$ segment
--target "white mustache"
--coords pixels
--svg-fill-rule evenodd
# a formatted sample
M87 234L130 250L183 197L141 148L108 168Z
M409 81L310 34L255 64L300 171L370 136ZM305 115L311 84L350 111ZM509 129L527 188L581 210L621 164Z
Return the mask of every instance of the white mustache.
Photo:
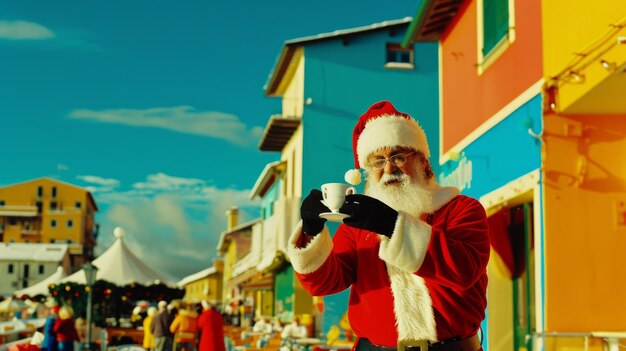
M395 173L389 174L385 173L381 176L380 183L386 184L385 185L393 181L396 181L401 183L405 183L409 181L409 177L407 174L403 173Z

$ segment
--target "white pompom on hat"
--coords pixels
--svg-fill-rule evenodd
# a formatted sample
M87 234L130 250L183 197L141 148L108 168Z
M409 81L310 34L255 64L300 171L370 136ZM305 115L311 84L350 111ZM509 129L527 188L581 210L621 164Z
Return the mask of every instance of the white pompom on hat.
M390 101L381 101L374 104L361 116L353 131L353 148L355 168L347 171L345 175L345 181L353 185L358 185L361 181L361 175L359 171L362 165L366 165L368 156L372 153L387 147L402 147L411 148L423 152L426 157L430 156L429 148L424 130L419 125L410 115L397 111Z

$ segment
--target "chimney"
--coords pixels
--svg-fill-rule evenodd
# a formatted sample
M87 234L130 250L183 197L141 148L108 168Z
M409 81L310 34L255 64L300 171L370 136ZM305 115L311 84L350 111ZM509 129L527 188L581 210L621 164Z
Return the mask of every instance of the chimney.
M238 226L238 216L239 210L237 206L231 206L231 208L230 209L226 211L227 219L227 231L232 231L234 227Z

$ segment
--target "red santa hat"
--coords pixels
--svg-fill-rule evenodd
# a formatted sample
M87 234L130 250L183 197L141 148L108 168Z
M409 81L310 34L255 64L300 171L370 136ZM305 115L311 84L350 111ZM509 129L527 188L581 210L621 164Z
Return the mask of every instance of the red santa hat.
M429 149L425 133L416 121L408 114L397 111L390 101L382 101L374 104L361 116L353 131L353 147L355 168L346 172L345 177L345 181L353 185L358 185L361 181L361 176L359 170L361 166L367 164L367 157L372 153L387 147L404 147L423 152L426 157L430 156Z

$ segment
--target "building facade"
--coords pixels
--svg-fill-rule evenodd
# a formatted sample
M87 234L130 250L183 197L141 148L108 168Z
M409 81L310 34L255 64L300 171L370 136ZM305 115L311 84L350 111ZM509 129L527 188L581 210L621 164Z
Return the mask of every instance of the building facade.
M24 289L37 283L54 274L60 265L65 271L69 270L70 264L69 244L7 243L0 243L0 295L9 296L13 294L16 290Z
M431 142L438 143L438 68L436 43L419 43L403 49L400 45L411 18L400 19L367 26L325 33L286 41L265 87L267 97L278 97L282 99L282 110L277 114L270 116L259 147L262 152L280 152L280 161L267 167L260 176L255 187L263 201L264 221L277 223L278 243L284 244L299 220L299 207L303 197L312 189L318 189L323 183L344 181L344 172L354 167L352 147L352 130L360 115L373 103L389 99L398 109L415 117L425 130ZM291 266L287 265L275 271L276 309L290 309L296 315L314 318L316 336L324 335L333 326L338 327L347 310L348 291L324 298L311 296L301 288ZM337 227L337 223L327 223L332 233ZM437 154L434 164L439 165ZM416 89L420 97L415 98Z
M220 306L222 304L224 260L218 259L213 261L213 266L200 271L185 277L178 282L177 285L185 290L183 301L187 303L200 303L205 300L212 304Z
M0 187L0 241L6 243L64 243L69 246L70 260L70 268L67 272L72 272L80 268L85 261L93 259L93 252L98 232L98 226L95 222L94 215L98 208L90 192L79 187L49 178L42 178L7 186Z
M583 1L555 2L544 1L472 0L454 2L432 0L422 2L403 44L428 40L439 41L440 81L440 166L438 176L440 183L458 186L463 193L480 199L489 214L492 255L488 270L489 277L487 319L483 324L485 350L527 350L557 347L578 350L608 346L616 350L619 338L624 338L626 305L618 292L624 290L625 258L617 252L626 243L624 235L626 167L624 132L626 127L626 106L622 97L626 87L623 71L626 66L626 4L620 1L609 1L598 7Z

